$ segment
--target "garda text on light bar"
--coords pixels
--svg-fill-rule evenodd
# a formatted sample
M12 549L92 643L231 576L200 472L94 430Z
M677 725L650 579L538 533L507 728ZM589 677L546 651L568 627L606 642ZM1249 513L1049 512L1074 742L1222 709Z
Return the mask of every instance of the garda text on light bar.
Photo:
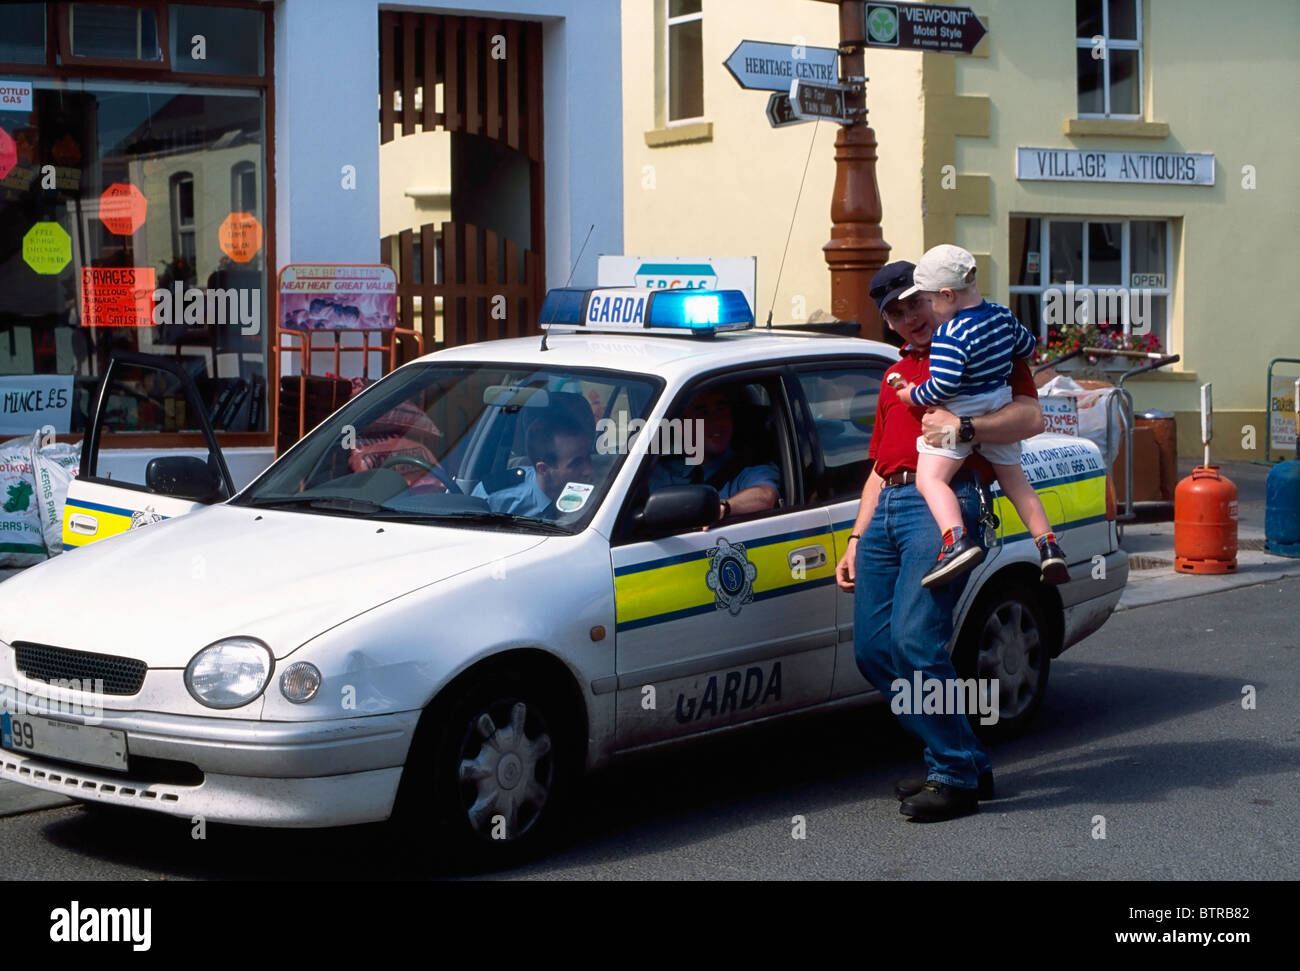
M645 315L649 292L643 291L613 290L593 290L589 298L585 320L585 324L621 324L638 327L645 327Z

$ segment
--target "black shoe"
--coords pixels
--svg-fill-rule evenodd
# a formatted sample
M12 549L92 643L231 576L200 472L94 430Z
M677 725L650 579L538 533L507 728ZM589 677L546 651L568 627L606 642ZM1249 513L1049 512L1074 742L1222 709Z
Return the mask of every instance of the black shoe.
M1065 555L1059 545L1049 540L1040 547L1040 552L1043 582L1060 585L1068 582L1070 578Z
M953 544L943 546L937 564L922 578L921 585L927 588L943 586L980 563L987 556L984 548L963 535Z
M978 812L978 797L976 789L963 789L928 780L922 790L900 803L900 813L922 822L941 821Z
M895 785L895 795L901 801L906 799L922 790L928 780L928 776L922 775L898 780ZM992 770L980 774L978 782L977 796L980 801L989 801L995 799L994 779Z

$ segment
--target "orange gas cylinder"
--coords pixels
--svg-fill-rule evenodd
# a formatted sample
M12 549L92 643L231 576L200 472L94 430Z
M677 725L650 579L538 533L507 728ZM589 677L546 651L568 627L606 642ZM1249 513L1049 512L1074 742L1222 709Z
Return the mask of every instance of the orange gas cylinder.
M1237 570L1238 492L1234 483L1220 473L1217 466L1201 466L1194 469L1191 475L1179 482L1175 491L1174 518L1175 569L1179 572L1206 574L1233 573Z

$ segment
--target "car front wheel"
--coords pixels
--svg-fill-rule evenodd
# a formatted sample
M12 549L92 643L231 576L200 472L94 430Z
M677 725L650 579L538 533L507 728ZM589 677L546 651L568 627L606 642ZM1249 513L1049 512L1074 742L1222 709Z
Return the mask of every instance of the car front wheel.
M446 705L437 705L427 711L407 762L399 811L407 833L429 854L463 868L478 870L512 865L537 852L551 837L575 773L569 726L558 692L549 689L542 680L503 673L476 679Z

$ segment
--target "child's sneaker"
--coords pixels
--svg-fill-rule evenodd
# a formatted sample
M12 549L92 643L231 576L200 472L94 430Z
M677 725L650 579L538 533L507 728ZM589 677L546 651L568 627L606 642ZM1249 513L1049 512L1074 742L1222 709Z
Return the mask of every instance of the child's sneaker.
M1066 560L1063 551L1056 542L1053 533L1035 540L1040 553L1043 582L1060 585L1068 582L1070 578Z
M986 550L963 534L950 543L943 546L939 554L937 565L922 578L921 585L927 588L939 587L945 585L980 563L986 557Z

